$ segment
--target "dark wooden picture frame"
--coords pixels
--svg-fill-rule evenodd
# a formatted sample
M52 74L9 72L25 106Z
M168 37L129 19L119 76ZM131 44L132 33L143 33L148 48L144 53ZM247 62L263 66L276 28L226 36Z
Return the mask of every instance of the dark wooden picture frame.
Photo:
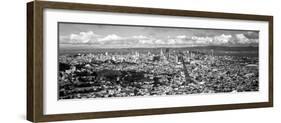
M163 9L147 8L131 7L119 6L99 5L89 4L69 3L55 2L37 1L27 3L27 120L34 122L60 121L65 120L70 120L91 119L98 118L117 117L130 116L149 115L164 114L177 113L194 112L209 111L220 110L243 109L248 108L273 107L273 17L271 16L258 15L236 14L228 13L206 12L192 11ZM268 82L269 86L268 98L268 102L247 103L237 104L215 105L202 106L180 107L175 107L177 108L170 107L155 109L128 110L84 113L61 114L55 115L45 115L43 112L43 91L44 87L43 82L43 47L44 49L43 42L43 10L47 8L56 9L78 10L89 11L116 12L119 13L132 13L145 14L158 15L181 16L197 17L212 18L231 19L236 20L249 20L264 21L269 23L268 29L269 31L269 56L268 60L269 66L269 78Z

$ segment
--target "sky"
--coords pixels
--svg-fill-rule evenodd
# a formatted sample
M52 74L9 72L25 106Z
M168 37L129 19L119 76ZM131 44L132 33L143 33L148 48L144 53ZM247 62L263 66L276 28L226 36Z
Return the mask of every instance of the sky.
M199 28L201 29L191 28L165 27L140 26L116 25L94 24L71 23L59 23L59 44L69 44L76 45L80 44L95 45L101 47L122 47L126 48L131 47L181 47L204 46L258 46L259 38L259 31L239 30L207 29Z

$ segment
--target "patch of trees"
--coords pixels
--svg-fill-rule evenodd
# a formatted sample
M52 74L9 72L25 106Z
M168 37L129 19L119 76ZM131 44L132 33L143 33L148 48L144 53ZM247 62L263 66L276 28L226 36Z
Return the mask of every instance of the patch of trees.
M63 63L59 63L59 71L62 71L69 70L71 66L69 64Z

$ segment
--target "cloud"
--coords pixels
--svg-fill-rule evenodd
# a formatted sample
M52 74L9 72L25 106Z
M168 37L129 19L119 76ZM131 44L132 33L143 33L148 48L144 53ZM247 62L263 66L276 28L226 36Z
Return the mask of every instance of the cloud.
M212 43L214 39L211 37L201 37L193 36L192 39L194 41L201 44L207 44Z
M248 42L249 40L247 37L246 38L244 34L236 34L237 42L238 43L244 44Z
M140 39L142 40L138 40L138 44L154 44L153 40L151 39Z
M259 37L259 32L249 32L242 34L249 39L258 39Z
M168 39L167 42L167 44L177 44L178 42L178 40L174 39Z
M116 40L120 40L125 39L115 34L111 34L109 35L108 35L102 38L100 38L96 39L100 42L105 41Z
M147 39L147 37L142 35L138 35L136 36L132 36L132 38L137 39Z
M158 39L153 42L156 44L166 44L166 42L160 39Z
M177 36L176 37L176 38L181 39L187 38L187 36L185 35L179 35Z
M89 32L81 32L78 34L70 34L70 39L71 43L88 43L91 39L95 39L95 38L100 36L96 34L92 31L87 31Z
M222 34L223 35L216 36L213 38L213 42L211 43L218 44L225 44L229 43L229 42L232 37L232 35L228 35Z
M244 35L246 34L236 34L237 43L241 44L245 44L258 43L258 39L254 38L249 38L246 36Z
M196 35L171 35L154 37L154 36L139 35L125 36L127 37L120 36L116 34L100 35L97 34L92 31L87 31L89 32L82 32L74 34L73 33L68 35L62 35L59 37L60 43L81 44L89 44L110 45L139 46L153 46L162 45L160 46L167 45L189 46L199 46L214 45L237 46L246 44L249 45L254 45L258 44L259 38L258 32L251 32L231 33L233 34L226 33L222 33L214 35L200 35L202 36Z
M228 46L235 45L252 44L257 44L258 42L258 35L257 37L256 33L251 34L251 38L249 38L249 33L245 34L241 34L243 33L239 34L226 34L216 35L212 37L196 36L192 36L191 38L193 42L193 44L202 45L230 45Z
M89 32L81 32L77 34L73 34L73 33L69 35L65 36L67 35L63 35L59 36L59 39L60 43L74 43L72 44L81 43L86 43L91 42L91 41L96 39L96 38L100 36L96 34L92 31L87 31Z

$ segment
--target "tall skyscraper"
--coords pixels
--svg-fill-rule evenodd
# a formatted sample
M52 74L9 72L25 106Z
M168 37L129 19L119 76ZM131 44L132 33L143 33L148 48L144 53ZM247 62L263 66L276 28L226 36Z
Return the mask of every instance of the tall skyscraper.
M162 48L161 48L160 52L160 56L163 56L164 54Z
M161 61L166 62L167 62L167 59L164 53L163 52L162 48L161 47L160 53L160 57Z
M168 60L169 58L170 60L170 49L168 48L166 48L165 54Z

